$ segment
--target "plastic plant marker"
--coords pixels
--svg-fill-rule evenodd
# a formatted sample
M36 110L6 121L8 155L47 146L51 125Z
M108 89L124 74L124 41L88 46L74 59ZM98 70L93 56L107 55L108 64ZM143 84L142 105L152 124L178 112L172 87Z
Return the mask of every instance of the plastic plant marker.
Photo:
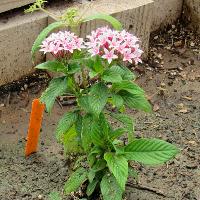
M37 151L38 142L39 138L40 130L43 116L44 108L45 110L45 105L41 103L40 103L39 99L34 99L32 103L32 109L30 117L29 126L28 132L26 145L25 150L25 156L28 156L33 153Z

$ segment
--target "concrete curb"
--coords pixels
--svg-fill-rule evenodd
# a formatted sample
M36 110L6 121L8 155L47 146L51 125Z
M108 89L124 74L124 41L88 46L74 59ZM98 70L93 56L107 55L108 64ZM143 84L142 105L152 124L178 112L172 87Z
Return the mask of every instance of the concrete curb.
M200 33L200 0L185 0L184 3L184 14L188 21L192 22L192 25L197 32Z
M15 9L13 8L18 8L31 3L35 2L35 0L19 0L21 1L17 0L1 0L0 7L0 13L10 10Z
M77 6L81 13L85 16L89 16L96 13L103 13L108 14L113 16L117 19L123 24L123 28L127 30L135 35L140 38L141 42L142 48L147 56L148 51L150 31L152 22L153 14L153 0L136 0L132 1L126 0L120 1L122 0L109 0L109 4L106 0L100 0L91 3L87 3L80 6ZM99 27L104 26L109 24L104 21L98 20L93 20L86 23L81 24L77 31L80 37L84 38L93 30ZM62 13L67 9L59 8L57 6L56 10L52 9L53 12L58 14ZM49 25L55 20L49 17ZM87 12L84 11L87 10Z
M154 13L153 22L151 27L151 31L155 31L160 28L164 27L169 24L173 24L181 15L182 12L183 0L154 0Z
M10 18L6 24L2 25L3 23L0 22L0 53L1 51L0 58L0 85L2 85L11 82L20 78L23 76L28 74L34 70L31 57L31 53L30 53L32 45L38 34L46 27L48 22L48 18L46 14L40 13L29 15L19 16L12 18ZM36 59L36 63L40 63L43 59L43 55L37 55Z
M22 13L12 17L9 17L8 21L4 19L0 18L0 49L1 53L0 58L0 86L18 79L23 76L28 74L34 70L31 58L31 48L34 41L40 31L53 21L53 19L45 14L38 12L32 14L22 15ZM92 5L86 12L88 15L97 11L111 14L121 21L125 29L133 33L137 36L141 38L142 47L147 55L148 50L149 38L151 32L157 29L162 25L162 26L173 23L180 15L182 10L182 4L183 0L122 0L109 0L109 4L106 0L97 0L89 5ZM105 25L105 22L93 20L93 21L82 24L79 29L79 34L82 38L93 29L102 25ZM70 5L64 1L61 8L56 7L51 9L59 13L63 12L63 8ZM40 62L45 58L37 53L36 63ZM83 10L86 4L82 5L78 5ZM188 1L195 2L200 0L185 0ZM14 2L14 0L10 0L7 2ZM27 0L26 2L31 2Z

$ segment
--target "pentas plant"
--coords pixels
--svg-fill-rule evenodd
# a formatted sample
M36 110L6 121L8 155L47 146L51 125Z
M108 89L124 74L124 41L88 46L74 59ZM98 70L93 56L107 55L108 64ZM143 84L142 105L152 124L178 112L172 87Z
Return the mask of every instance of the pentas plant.
M54 56L54 60L43 63L35 67L38 69L44 69L54 72L62 73L61 77L53 78L48 87L43 93L40 99L41 102L45 103L47 111L51 112L52 107L57 97L66 94L73 95L76 99L76 106L65 114L59 122L56 131L56 137L64 146L65 153L68 154L74 153L78 155L72 175L67 181L65 185L65 193L69 194L78 190L81 185L87 185L86 192L89 199L100 191L104 200L121 200L124 192L128 176L135 176L136 174L130 164L132 161L148 165L159 165L164 163L173 158L178 152L177 148L171 144L158 139L150 139L144 138L136 139L134 136L134 121L126 112L126 108L147 112L151 112L151 106L146 98L144 90L135 83L135 75L126 66L127 63L131 63L136 64L141 61L142 51L139 46L139 42L138 38L124 30L113 30L107 27L99 28L91 33L85 41L74 34L68 31L53 33L48 37L46 37L51 30L58 27L58 22L54 22L56 23L45 29L37 38L33 46L32 53L39 49L45 53L50 53ZM116 28L116 19L104 15L103 19L108 19ZM81 77L81 81L76 80L77 75Z

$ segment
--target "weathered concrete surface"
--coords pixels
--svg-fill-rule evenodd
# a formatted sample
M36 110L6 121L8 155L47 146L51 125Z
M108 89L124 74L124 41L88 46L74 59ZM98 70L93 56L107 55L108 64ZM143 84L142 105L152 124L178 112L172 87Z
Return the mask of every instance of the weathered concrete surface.
M6 23L0 20L0 53L1 51L0 58L0 85L5 84L14 80L16 80L29 73L33 71L33 66L31 58L31 48L33 43L37 36L41 31L41 30L47 26L48 19L46 14L40 13L36 13L38 14L33 14L14 17L9 19ZM36 62L41 62L43 58L41 55L37 55Z
M122 0L108 0L97 0L93 2L81 5L80 4L76 5L85 16L100 12L110 14L117 18L123 25L125 29L134 34L141 39L142 48L147 55L150 32L155 30L162 25L170 24L180 16L183 0ZM0 49L1 53L0 58L0 85L2 85L17 79L33 71L33 66L30 53L33 42L41 30L54 21L52 18L37 12L31 15L24 15L20 16L21 14L11 18L5 24L5 20L0 20ZM78 30L78 34L82 37L84 37L91 32L91 30L106 24L105 21L95 20L81 24ZM57 6L52 10L58 14L60 14L68 7L73 6L64 1L60 7ZM42 55L37 55L36 62L41 62L43 58ZM192 0L196 2L200 0Z
M174 23L181 15L183 3L183 0L154 0L154 13L153 22L151 27L151 31L154 31L167 25L170 24ZM200 0L196 0L196 1L200 1Z
M35 0L0 0L0 13L16 8L21 7L28 4L35 2Z
M53 19L49 17L45 14L36 12L37 13L25 15L20 14L16 16L12 17L7 21L0 19L0 50L1 54L0 59L0 85L2 85L18 79L23 76L28 74L34 70L31 58L31 53L30 53L32 45L35 39L42 29L46 27L49 20L49 23L53 21ZM80 10L84 12L84 15L88 15L93 14L97 12L103 12L109 14L111 14L121 21L124 26L124 28L133 33L141 39L144 51L147 52L148 48L149 39L152 16L153 4L153 0L136 0L132 1L126 0L117 2L112 0L108 4L106 0L97 0L96 2L85 5L79 6ZM78 32L81 37L85 37L93 29L106 24L105 22L98 20L93 20L95 21L88 22L81 25ZM43 60L43 56L41 54L37 54L35 65ZM56 12L60 14L60 13L66 5L71 6L71 5L63 3L62 9L56 8Z
M87 16L98 13L102 13L109 14L115 17L122 23L124 28L135 35L140 38L141 42L141 46L147 56L149 41L150 31L152 22L153 14L153 0L122 0L124 1L118 0L96 0L95 2L87 3L82 5L77 6L83 16ZM78 27L78 32L79 36L85 38L86 35L90 34L90 31L102 26L109 25L105 21L97 20L93 20L86 23L81 24L79 28ZM56 12L60 14L64 11L63 7L59 8L56 8ZM54 20L49 16L49 23L52 23Z
M184 0L184 14L188 21L189 20L191 22L193 27L200 33L200 0Z

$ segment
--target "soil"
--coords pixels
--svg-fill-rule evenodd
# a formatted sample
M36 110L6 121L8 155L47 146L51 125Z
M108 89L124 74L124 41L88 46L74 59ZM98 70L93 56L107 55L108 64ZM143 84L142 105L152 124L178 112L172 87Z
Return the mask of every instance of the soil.
M134 164L139 173L139 183L137 184L130 180L126 190L125 199L130 200L196 200L200 200L200 170L199 168L200 160L200 77L199 40L189 30L184 30L185 35L181 35L181 29L174 27L164 35L153 34L148 62L135 69L139 76L137 81L145 90L154 110L154 114L147 114L128 110L129 114L135 118L136 122L135 133L137 137L154 137L163 139L178 146L182 152L173 160L162 166L156 167L145 166ZM2 92L0 98L0 200L27 200L48 199L48 194L53 191L63 192L63 186L68 177L69 173L68 169L71 163L63 154L62 146L57 143L54 136L54 131L59 118L71 107L69 106L61 106L57 102L50 116L45 113L42 128L38 152L32 155L28 158L24 158L24 146L25 144L32 99L39 97L46 84L26 84L22 81L21 87L9 86L10 89L0 88Z

